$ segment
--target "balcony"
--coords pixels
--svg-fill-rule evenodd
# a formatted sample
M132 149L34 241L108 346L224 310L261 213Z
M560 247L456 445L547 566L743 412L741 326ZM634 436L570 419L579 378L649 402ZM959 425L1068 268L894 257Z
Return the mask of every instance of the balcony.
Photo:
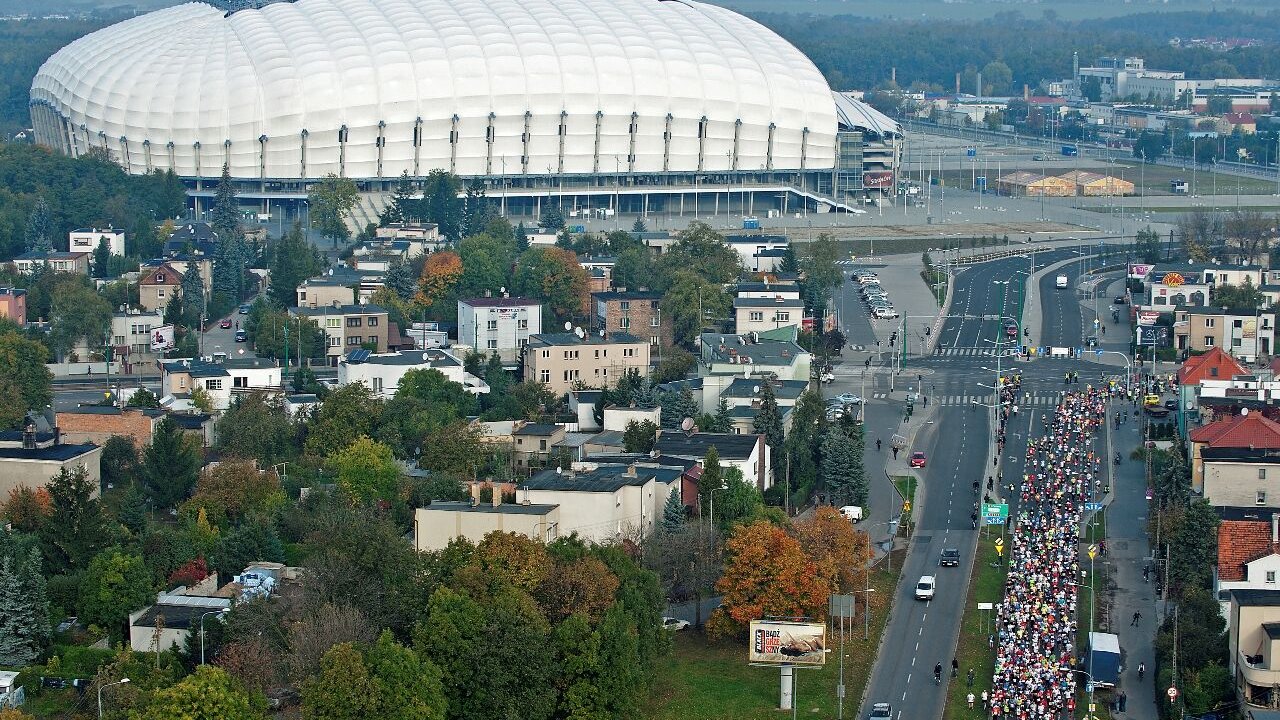
M1260 689L1268 689L1280 685L1280 669L1269 669L1266 664L1265 659L1258 656L1253 656L1254 659L1262 659L1257 663L1249 663L1249 656L1242 652L1238 652L1237 663L1242 678L1248 685L1256 686ZM1250 689L1246 689L1245 696L1247 700L1251 694Z

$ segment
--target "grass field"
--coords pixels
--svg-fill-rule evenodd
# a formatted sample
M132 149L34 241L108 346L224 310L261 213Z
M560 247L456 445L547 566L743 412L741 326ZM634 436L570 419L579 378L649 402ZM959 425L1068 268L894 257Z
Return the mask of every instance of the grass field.
M982 690L990 688L994 669L995 651L988 643L988 635L993 631L994 611L976 609L979 602L999 603L1002 599L1007 567L995 550L993 543L997 534L992 527L990 534L984 531L975 558L974 575L970 584L957 647L960 675L950 683L944 715L947 720L981 720L988 715L982 711L980 698ZM972 668L974 672L973 694L978 698L972 711L967 706L967 695L970 691L967 682L967 672Z
M677 635L670 655L659 661L654 691L641 711L641 716L653 720L764 720L779 718L779 670L771 668L748 666L746 659L746 649L742 641L709 642L701 633L685 632ZM870 672L887 617L886 603L877 599L893 597L905 552L899 550L892 559L892 573L881 568L872 571L871 584L873 589L868 641L863 639L864 622L861 615L846 632L844 671L846 688L845 717L855 718ZM836 689L839 677L838 636L829 634L830 655L823 669L797 671L797 714L806 717L836 717Z

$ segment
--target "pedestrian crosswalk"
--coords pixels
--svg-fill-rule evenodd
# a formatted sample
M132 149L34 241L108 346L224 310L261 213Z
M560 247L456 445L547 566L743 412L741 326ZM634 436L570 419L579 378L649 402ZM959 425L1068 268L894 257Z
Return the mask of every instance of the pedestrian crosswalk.
M994 348L972 347L947 347L939 346L934 349L933 357L993 357L995 353ZM1011 355L1016 354L1016 350L1010 348L1001 350L1001 354L1007 357Z
M990 406L993 396L989 393L981 394L953 394L929 397L929 402L945 407L970 406L976 403L985 406ZM1020 408L1047 408L1056 406L1061 397L1061 392L1023 392L1018 404ZM870 395L870 400L883 400L890 399L890 393L884 392L875 392Z

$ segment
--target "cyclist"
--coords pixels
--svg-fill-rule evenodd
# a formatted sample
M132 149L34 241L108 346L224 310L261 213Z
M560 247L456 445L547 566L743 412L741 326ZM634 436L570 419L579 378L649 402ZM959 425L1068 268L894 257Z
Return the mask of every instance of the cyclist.
M940 684L941 677L942 673L942 666L940 662L935 664L934 670L935 684Z

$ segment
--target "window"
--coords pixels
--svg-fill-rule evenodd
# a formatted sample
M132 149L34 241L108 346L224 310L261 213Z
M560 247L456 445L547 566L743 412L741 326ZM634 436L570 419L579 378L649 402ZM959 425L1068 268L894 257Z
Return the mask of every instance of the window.
M600 349L595 349L594 354L594 358L599 360L600 356Z
M362 336L348 336L346 342L347 346L360 346L363 342Z
M367 325L370 327L374 327L378 326L378 317L367 317Z
M550 353L549 350L543 350L542 353L542 357L545 358L549 358Z
M1231 343L1233 347L1241 347L1242 345L1242 340L1239 338L1233 338Z
M493 350L497 348L497 339L491 339L487 341L487 349Z
M165 289L161 288L157 288L156 293L156 298L165 298Z
M212 379L207 379L205 383L205 390L222 390L222 378L214 378Z
M346 327L361 327L363 318L359 317L347 317L346 320Z
M1265 582L1268 584L1274 584L1276 581L1276 571L1266 571L1265 576Z
M166 283L166 277L163 272L158 272L155 277L155 283Z
M299 290L298 298L300 304L304 303L306 299L306 290Z
M636 356L636 348L623 348L624 358L628 358Z
M1214 342L1214 336L1204 336L1204 343L1205 347L1213 347L1215 343Z
M539 439L539 450L544 451L547 449L547 441L544 439Z
M1266 480L1266 468L1258 468L1258 480Z
M763 321L763 311L751 311L749 314L750 321L757 322Z
M620 327L623 329L630 329L630 318L624 316L620 322Z
M126 344L126 338L122 335L118 335L114 337L113 345L117 346Z
M654 315L650 317L650 327L659 327L659 316Z
M341 338L336 336L328 336L328 347L339 347L341 344Z
M1234 319L1233 322L1233 328L1239 329L1242 328L1242 320L1240 319Z
M248 380L247 376L233 376L233 388L248 388Z
M541 370L539 380L544 384L550 382L550 375L549 370Z
M528 319L518 319L518 329L523 330L528 330Z
M1267 496L1266 491L1260 490L1256 492L1255 504L1261 506L1266 506L1266 501Z
M1204 323L1205 328L1211 328L1215 327L1215 318L1205 318Z
M629 311L630 307L630 302L625 300L620 302L620 307L621 311L625 312Z
M336 329L342 326L341 318L332 318L326 318L326 327Z
M650 337L650 344L655 346L659 344L660 341L659 336L655 335Z
M498 324L496 319L494 320L488 320L486 324L486 329L490 331L496 331Z
M776 322L789 322L789 312L777 312L775 315Z
M381 393L383 389L383 379L375 376L372 380L372 389L374 393Z
M522 338L517 340L517 346L522 349L526 346L528 341L527 340Z

